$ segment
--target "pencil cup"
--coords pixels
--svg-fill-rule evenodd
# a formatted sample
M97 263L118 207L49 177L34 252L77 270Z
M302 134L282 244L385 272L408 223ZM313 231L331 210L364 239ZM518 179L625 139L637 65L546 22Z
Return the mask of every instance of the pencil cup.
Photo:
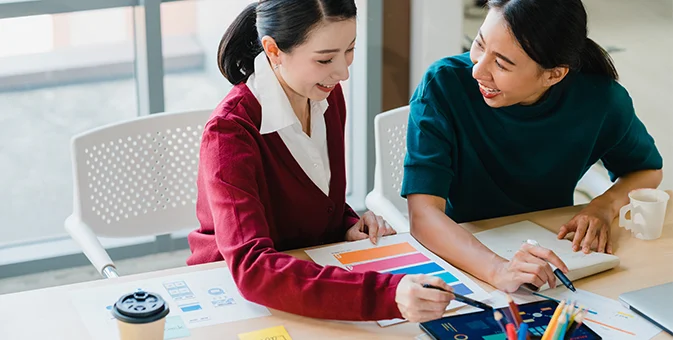
M659 238L662 234L665 215L668 201L670 197L666 192L656 189L639 189L629 192L630 203L622 207L620 211L619 225L629 230L638 238L644 240L653 240ZM627 220L626 215L630 210L631 218Z
M141 291L122 296L115 304L112 310L112 313L116 319L121 340L164 340L165 317L169 312L169 308L166 302L162 299L160 295Z

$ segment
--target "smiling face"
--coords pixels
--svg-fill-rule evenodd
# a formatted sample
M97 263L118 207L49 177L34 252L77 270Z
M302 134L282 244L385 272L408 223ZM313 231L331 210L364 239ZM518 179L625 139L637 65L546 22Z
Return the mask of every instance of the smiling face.
M316 101L325 100L337 84L349 78L349 67L353 60L356 31L356 23L354 19L333 22L325 21L309 32L305 42L295 47L287 53L279 50L270 37L263 37L262 42L272 64L280 65L276 71L282 84L296 95Z
M550 87L562 80L568 71L564 66L548 70L543 69L532 59L525 52L512 33L505 19L498 8L490 9L470 49L470 58L474 64L473 71L473 77L479 84L479 89L487 105L494 108L509 106L517 104L528 105L536 103Z

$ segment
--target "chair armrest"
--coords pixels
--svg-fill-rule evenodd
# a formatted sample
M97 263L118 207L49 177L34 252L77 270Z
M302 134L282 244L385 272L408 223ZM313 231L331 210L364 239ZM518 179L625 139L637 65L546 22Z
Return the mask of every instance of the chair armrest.
M116 272L115 267L113 262L105 250L96 236L90 228L76 216L72 215L65 220L65 229L71 237L81 248L88 259L103 277L116 277Z
M391 202L381 194L375 191L371 191L366 197L365 202L366 207L374 213L381 216L399 233L405 233L410 231L409 221L402 212L397 209L392 202Z

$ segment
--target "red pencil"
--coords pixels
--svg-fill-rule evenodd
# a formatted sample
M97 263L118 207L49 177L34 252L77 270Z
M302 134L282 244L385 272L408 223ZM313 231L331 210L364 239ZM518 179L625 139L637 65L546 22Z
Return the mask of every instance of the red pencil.
M517 337L515 328L513 324L512 323L508 323L506 326L507 336L507 340L517 340Z
M517 328L518 328L523 321L522 320L519 310L517 306L514 302L510 295L506 294L510 310Z

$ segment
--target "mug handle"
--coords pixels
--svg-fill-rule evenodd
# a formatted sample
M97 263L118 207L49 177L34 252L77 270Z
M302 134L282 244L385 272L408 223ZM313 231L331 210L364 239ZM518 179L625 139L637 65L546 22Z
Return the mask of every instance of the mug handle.
M630 203L620 208L619 223L620 227L624 227L626 229L636 233L641 232L638 227L633 223L633 217L635 213L633 205ZM626 218L626 213L631 211L631 218L629 219Z

